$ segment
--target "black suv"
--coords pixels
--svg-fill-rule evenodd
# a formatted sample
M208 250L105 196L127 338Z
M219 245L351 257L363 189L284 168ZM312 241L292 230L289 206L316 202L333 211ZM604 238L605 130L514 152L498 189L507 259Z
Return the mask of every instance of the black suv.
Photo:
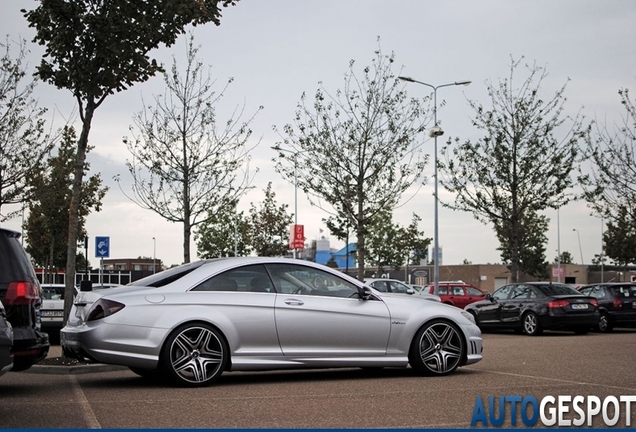
M636 326L636 283L624 282L612 282L608 283L601 283L580 287L579 291L583 294L595 297L597 299L601 316L598 326L598 330L602 332L608 332L612 331L614 327L623 326Z
M0 301L4 304L7 319L13 327L13 344L12 351L14 359L12 371L18 371L27 369L47 356L49 348L49 338L47 334L41 331L40 317L41 289L33 268L19 240L21 234L11 230L0 228Z

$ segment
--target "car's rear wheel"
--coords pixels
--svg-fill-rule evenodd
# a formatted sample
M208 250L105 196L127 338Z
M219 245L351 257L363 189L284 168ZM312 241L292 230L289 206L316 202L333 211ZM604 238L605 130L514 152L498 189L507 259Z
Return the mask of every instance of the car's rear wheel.
M598 329L599 331L605 333L610 332L614 329L612 325L609 321L609 316L605 313L601 313L598 325Z
M446 375L454 371L458 368L466 354L466 344L462 333L456 325L444 320L433 320L422 327L416 334L411 346L409 354L409 362L412 368L420 373L428 375Z
M204 323L189 323L181 326L171 333L163 346L161 358L162 366L170 377L182 386L196 387L208 385L217 380L225 368L229 358L229 351L222 335L216 328Z
M538 316L533 312L529 312L524 315L523 320L523 332L528 335L533 336L540 335L543 331L539 322Z

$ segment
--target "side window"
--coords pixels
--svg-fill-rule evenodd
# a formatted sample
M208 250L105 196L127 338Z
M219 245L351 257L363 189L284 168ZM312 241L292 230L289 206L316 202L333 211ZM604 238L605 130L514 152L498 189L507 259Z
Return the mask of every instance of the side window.
M301 266L290 264L267 264L266 268L273 278L277 291L287 294L302 295L325 296L331 297L354 298L358 298L358 290L356 286L335 275L316 268Z
M464 290L462 286L456 286L452 287L452 295L457 296L463 296L465 295Z
M530 297L530 293L533 292L531 288L525 285L518 285L513 288L512 293L510 296L510 299L526 299Z
M439 286L439 291L438 295L447 295L448 293L448 287L444 286Z
M513 285L509 285L501 287L492 294L492 297L499 300L503 300L507 299L510 293L514 287Z
M385 281L374 281L371 285L373 288L381 292L387 292L387 287Z
M400 293L407 293L407 291L409 287L407 285L394 281L389 281L389 285L391 289L391 292Z
M475 288L471 287L465 287L466 291L467 291L468 295L475 296L481 296L483 295L481 291Z
M232 291L255 292L275 292L274 286L264 266L260 265L251 265L230 270L215 276L203 282L191 290L194 291Z

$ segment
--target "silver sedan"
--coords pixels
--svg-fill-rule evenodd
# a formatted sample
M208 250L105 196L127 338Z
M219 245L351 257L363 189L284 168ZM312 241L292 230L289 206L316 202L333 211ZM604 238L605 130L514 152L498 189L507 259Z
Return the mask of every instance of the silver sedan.
M300 368L366 367L410 367L424 375L447 375L462 366L482 360L482 340L480 331L469 314L451 306L399 294L381 293L329 267L301 260L250 257L218 259L199 261L161 272L123 287L78 293L67 324L61 331L61 344L66 355L98 362L125 366L142 376L164 375L185 386L200 386L212 383L225 371L237 371Z

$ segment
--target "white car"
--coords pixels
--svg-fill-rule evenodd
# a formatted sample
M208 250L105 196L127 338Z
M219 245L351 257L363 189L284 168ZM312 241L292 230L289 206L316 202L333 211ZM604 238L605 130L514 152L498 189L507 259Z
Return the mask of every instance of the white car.
M42 292L42 302L40 310L41 322L41 326L43 330L61 328L63 323L64 311L64 298L65 284L41 284Z
M413 295L423 297L428 300L442 302L439 296L418 291L412 287L396 279L384 278L364 278L364 283L382 293L393 293Z
M67 356L126 366L141 376L165 375L183 386L199 386L211 384L225 371L249 371L300 368L377 367L412 367L415 372L425 375L446 375L465 365L476 363L482 359L482 340L480 331L469 314L455 307L426 300L422 297L380 293L343 273L320 264L286 258L240 257L198 261L173 268L139 280L120 288L79 292L67 323L61 331L61 346Z

